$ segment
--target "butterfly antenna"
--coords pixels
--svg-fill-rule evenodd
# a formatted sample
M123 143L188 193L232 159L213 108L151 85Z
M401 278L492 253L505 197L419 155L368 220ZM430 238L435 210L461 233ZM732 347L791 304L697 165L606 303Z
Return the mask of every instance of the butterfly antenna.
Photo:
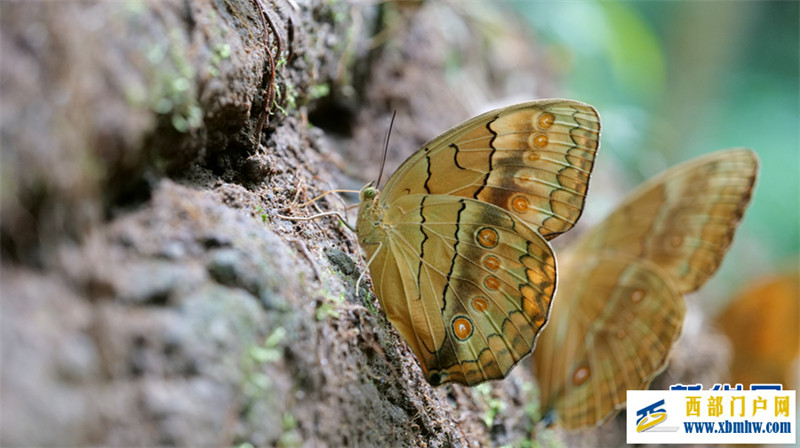
M384 143L384 148L379 175L378 179L375 185L377 189L380 185L380 183L382 176L388 151L388 144L391 133L395 119L397 110L395 109L392 116L390 123L389 129L385 138Z

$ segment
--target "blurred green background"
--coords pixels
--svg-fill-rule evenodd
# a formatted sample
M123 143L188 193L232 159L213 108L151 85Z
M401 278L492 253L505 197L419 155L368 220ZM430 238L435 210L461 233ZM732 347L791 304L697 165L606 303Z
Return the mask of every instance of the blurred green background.
M755 195L722 269L708 286L719 291L717 303L706 303L714 310L725 306L725 300L749 283L776 272L797 271L800 240L800 3L791 1L513 1L508 4L530 25L532 38L538 39L548 66L565 80L558 93L593 104L600 112L603 122L601 153L596 170L619 173L631 187L670 166L699 155L730 147L751 147L759 154L761 169ZM605 215L621 198L590 196L586 212Z

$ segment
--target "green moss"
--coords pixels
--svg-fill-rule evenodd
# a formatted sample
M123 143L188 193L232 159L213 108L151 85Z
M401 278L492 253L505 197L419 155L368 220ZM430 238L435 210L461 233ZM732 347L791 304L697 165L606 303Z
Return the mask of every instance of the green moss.
M254 346L249 349L248 353L252 360L257 364L261 364L272 363L282 358L282 351L279 347L279 344L286 335L286 331L283 327L278 327L268 336L263 345L259 346Z
M222 60L230 58L231 54L231 50L229 45L227 44L219 44L215 46L215 55L219 57L220 60Z
M180 132L187 132L202 126L203 112L196 97L196 88L195 72L186 55L189 54L186 38L182 31L176 29L170 32L168 42L155 44L146 49L144 53L148 61L155 69L148 89L149 95L145 101L150 109L159 114L168 116L174 129ZM133 102L140 102L142 94L138 89L133 87L126 90L126 97Z
M285 338L286 334L286 330L282 327L277 327L267 338L264 343L264 347L269 348L273 348L277 347L280 342Z
M260 206L256 206L255 209L256 214L261 217L261 219L263 223L267 223L268 221L268 216L264 209Z
M538 394L538 390L532 382L525 382L522 386L522 391L525 398L526 405L525 405L524 409L527 416L531 421L531 426L542 419L541 410L541 401Z
M213 77L219 76L219 70L218 68L221 61L225 60L230 58L231 54L231 50L230 46L226 43L219 43L214 46L212 51L211 64L207 69L208 74Z
M275 67L276 65L276 70L278 70L284 67L288 62L288 61L285 55L282 55L280 59L277 61L276 62Z
M323 299L316 311L316 319L319 321L323 320L328 317L338 318L340 315L338 308L345 302L346 298L345 291L342 291L337 294L332 293L329 289L325 289L322 291ZM328 275L332 276L341 274L328 271Z
M296 98L297 93L293 83L287 83L286 86L286 98L285 96L286 107L291 110L297 109L297 96Z
M276 83L275 83L274 87L275 93L275 97L274 95L272 106L277 109L285 116L286 114L286 110L279 104L277 100L281 95L281 91L280 87L281 86ZM272 109L271 108L270 112L271 116L274 113Z
M316 314L316 319L319 321L323 320L328 317L338 318L340 314L336 308L331 304L327 302L322 302L317 309Z
M524 411L529 420L526 423L526 432L529 434L534 434L534 429L538 422L542 421L541 402L538 389L533 382L525 382L521 385L523 400L525 402ZM535 430L536 440L532 440L528 437L512 442L510 446L517 448L559 447L563 447L563 443L553 429L541 427Z
M277 327L270 334L261 345L253 345L246 349L242 360L241 369L243 376L243 383L242 388L246 397L254 401L268 392L271 385L271 380L263 371L262 366L279 361L283 356L283 350L280 344L287 335L287 331L282 327Z
M283 432L276 446L283 448L290 448L302 446L302 439L297 430L298 421L293 415L287 412L283 416L282 426Z
M309 98L312 100L319 99L330 95L330 85L326 83L321 83L323 84L318 84L310 87L309 92Z
M495 417L501 412L505 410L507 406L506 402L491 395L492 389L490 384L486 383L482 383L474 388L486 405L486 409L482 417L483 421L488 428L491 428L494 422Z

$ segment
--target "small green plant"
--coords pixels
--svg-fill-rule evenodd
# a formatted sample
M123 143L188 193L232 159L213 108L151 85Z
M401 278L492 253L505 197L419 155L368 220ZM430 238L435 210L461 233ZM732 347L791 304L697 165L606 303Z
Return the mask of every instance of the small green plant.
M231 54L231 49L229 44L225 43L220 43L215 45L212 52L211 64L208 68L208 72L210 76L215 77L219 75L219 63L223 60L230 58Z
M482 418L485 424L488 428L492 427L495 418L498 414L506 409L507 403L504 401L491 395L492 388L487 382L479 385L474 388L478 393L486 404L487 408Z
M279 345L282 340L286 337L287 331L282 327L276 327L261 345L254 345L247 349L244 357L242 361L242 370L244 374L244 388L248 396L257 396L268 390L271 384L271 380L263 371L260 366L276 362L283 357L282 349Z
M268 219L268 217L264 209L260 206L256 206L255 209L256 214L260 216L262 220L263 223L267 223Z
M345 294L343 290L338 296L334 296L328 292L329 293L324 294L325 299L321 303L317 309L316 314L316 319L319 321L323 320L327 317L337 318L340 316L337 306L345 302Z
M330 95L330 86L326 82L321 84L317 84L310 87L309 92L309 98L313 100L322 98Z
M278 360L283 356L278 344L286 337L286 330L282 327L276 327L261 346L254 346L250 348L249 353L254 361L259 364L264 364L274 362Z
M283 416L282 426L283 432L278 441L277 446L281 448L287 448L298 447L302 445L302 440L297 430L298 421L293 415L287 412Z
M272 103L273 107L278 109L281 113L284 116L288 114L286 114L286 110L278 103L277 98L281 96L281 91L280 87L281 86L276 83L274 86L275 92ZM274 114L271 109L270 111L270 115Z

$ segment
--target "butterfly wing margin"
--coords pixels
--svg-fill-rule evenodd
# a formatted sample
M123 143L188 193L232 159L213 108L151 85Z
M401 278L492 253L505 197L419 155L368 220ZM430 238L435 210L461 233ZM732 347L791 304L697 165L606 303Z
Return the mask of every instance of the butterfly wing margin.
M596 251L609 250L650 260L666 271L674 279L682 294L696 290L717 270L733 238L736 229L751 199L758 171L758 160L754 152L748 149L734 149L719 151L675 166L642 185L609 216L576 242L576 252L588 254Z
M680 333L686 310L683 298L673 283L658 266L643 260L611 254L600 254L580 259L580 263L562 263L560 273L563 280L547 328L543 331L533 356L537 381L541 390L543 412L555 411L556 417L563 427L571 429L602 424L625 404L627 389L645 389L666 364L672 345Z
M572 100L551 99L523 103L485 113L454 127L426 144L401 165L388 181L382 192L386 201L407 194L440 194L471 198L490 203L516 214L549 240L570 229L581 215L591 173L599 145L600 121L598 113L592 106Z
M471 199L437 195L413 195L399 198L388 207L384 221L389 229L382 250L376 255L370 267L376 294L389 319L407 341L417 357L429 382L435 385L454 382L470 385L505 377L512 367L531 352L539 332L547 320L556 283L556 261L549 244L528 225L512 214L497 207Z

